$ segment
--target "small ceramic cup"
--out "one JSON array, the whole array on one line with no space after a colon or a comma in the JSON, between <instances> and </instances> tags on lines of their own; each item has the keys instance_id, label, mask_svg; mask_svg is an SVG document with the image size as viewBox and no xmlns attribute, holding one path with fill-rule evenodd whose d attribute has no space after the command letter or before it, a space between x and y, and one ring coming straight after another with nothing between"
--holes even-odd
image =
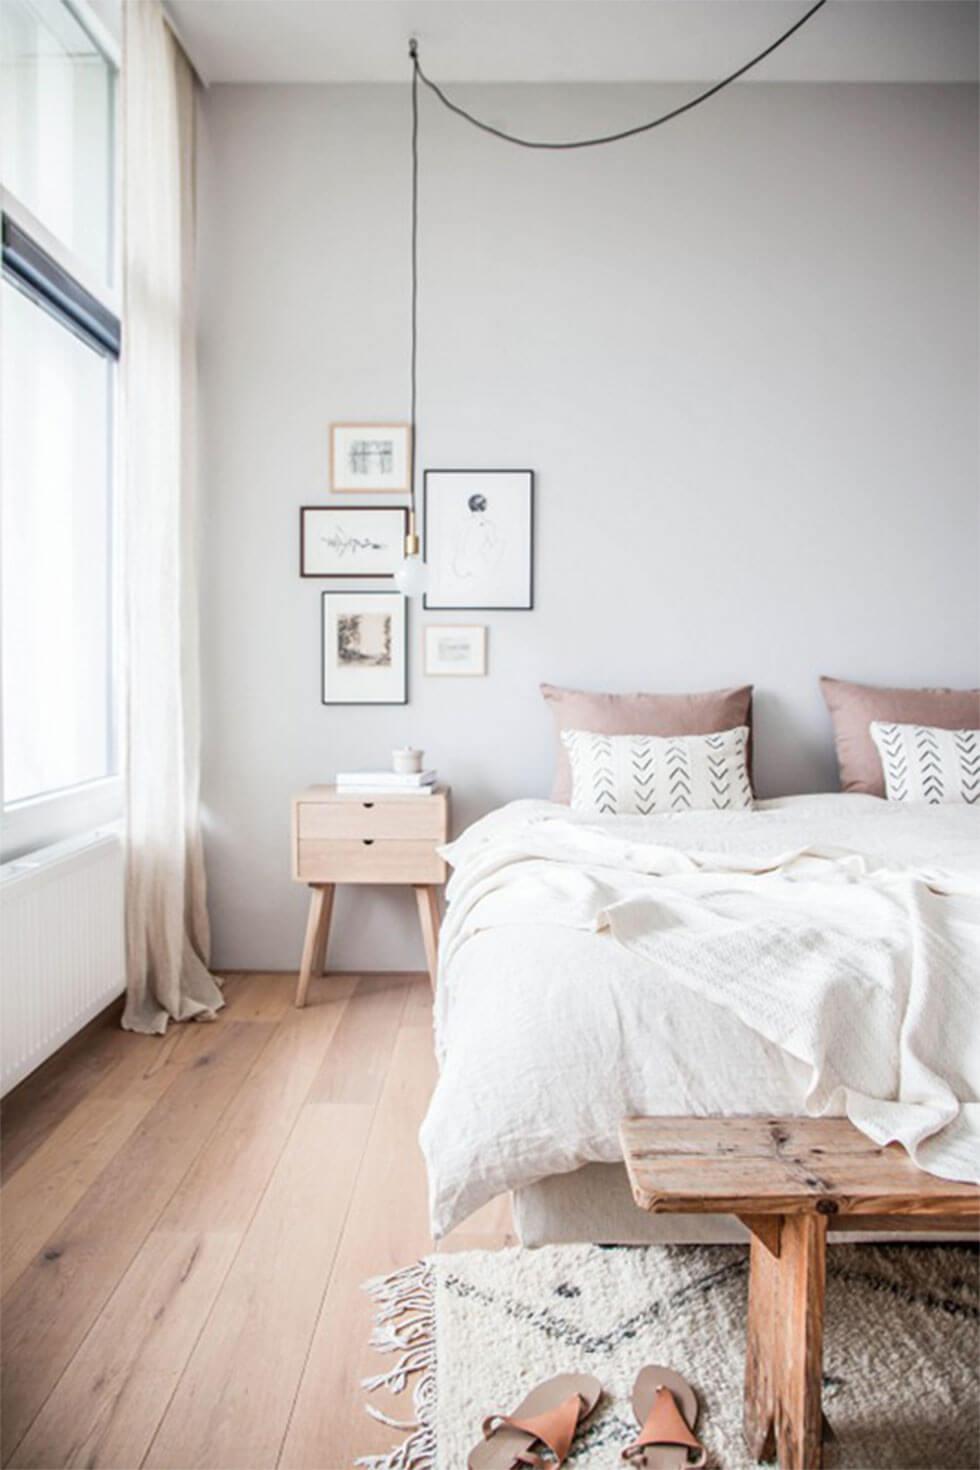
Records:
<instances>
[{"instance_id":1,"label":"small ceramic cup","mask_svg":"<svg viewBox=\"0 0 980 1470\"><path fill-rule=\"evenodd\" d=\"M392 755L393 769L395 773L402 774L418 773L422 771L423 751L412 747L404 747L393 750Z\"/></svg>"}]
</instances>

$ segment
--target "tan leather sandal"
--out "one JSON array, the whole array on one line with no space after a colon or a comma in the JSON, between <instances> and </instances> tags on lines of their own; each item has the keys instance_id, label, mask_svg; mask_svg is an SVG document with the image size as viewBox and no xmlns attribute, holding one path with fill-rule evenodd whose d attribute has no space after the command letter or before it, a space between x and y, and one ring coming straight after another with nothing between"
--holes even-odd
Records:
<instances>
[{"instance_id":1,"label":"tan leather sandal","mask_svg":"<svg viewBox=\"0 0 980 1470\"><path fill-rule=\"evenodd\" d=\"M538 1385L528 1394L511 1415L492 1414L483 1421L483 1441L472 1450L467 1460L468 1470L519 1470L523 1466L534 1470L549 1470L564 1463L579 1426L594 1410L601 1394L601 1385L595 1377L582 1374L560 1374ZM546 1460L534 1448L551 1450L555 1460Z\"/></svg>"},{"instance_id":2,"label":"tan leather sandal","mask_svg":"<svg viewBox=\"0 0 980 1470\"><path fill-rule=\"evenodd\" d=\"M696 1470L706 1464L707 1452L693 1433L699 1409L697 1396L685 1379L671 1369L658 1365L648 1365L639 1372L633 1388L632 1403L638 1424L642 1426L637 1439L622 1452L622 1459L644 1470ZM699 1452L696 1459L689 1459L691 1450Z\"/></svg>"}]
</instances>

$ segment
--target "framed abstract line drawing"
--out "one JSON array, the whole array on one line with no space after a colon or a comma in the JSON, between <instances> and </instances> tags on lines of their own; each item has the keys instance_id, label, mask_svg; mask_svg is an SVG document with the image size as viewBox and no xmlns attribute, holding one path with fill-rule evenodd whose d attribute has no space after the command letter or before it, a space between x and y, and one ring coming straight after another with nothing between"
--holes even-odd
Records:
<instances>
[{"instance_id":1,"label":"framed abstract line drawing","mask_svg":"<svg viewBox=\"0 0 980 1470\"><path fill-rule=\"evenodd\" d=\"M410 427L403 423L373 423L369 424L331 424L331 488L333 492L390 493L405 493L409 490Z\"/></svg>"},{"instance_id":2,"label":"framed abstract line drawing","mask_svg":"<svg viewBox=\"0 0 980 1470\"><path fill-rule=\"evenodd\" d=\"M303 506L300 510L300 576L310 578L378 578L391 577L402 556L408 521L408 511L399 507Z\"/></svg>"},{"instance_id":3,"label":"framed abstract line drawing","mask_svg":"<svg viewBox=\"0 0 980 1470\"><path fill-rule=\"evenodd\" d=\"M424 628L424 674L431 676L463 676L476 677L485 675L487 670L486 648L487 644L487 628L482 625L454 625L430 624Z\"/></svg>"},{"instance_id":4,"label":"framed abstract line drawing","mask_svg":"<svg viewBox=\"0 0 980 1470\"><path fill-rule=\"evenodd\" d=\"M327 705L402 704L407 703L407 604L402 594L379 591L356 592L323 592L322 597L322 702Z\"/></svg>"},{"instance_id":5,"label":"framed abstract line drawing","mask_svg":"<svg viewBox=\"0 0 980 1470\"><path fill-rule=\"evenodd\" d=\"M423 495L425 559L430 580L424 602L425 609L530 610L533 606L533 527L534 475L532 470L429 470L425 470Z\"/></svg>"}]
</instances>

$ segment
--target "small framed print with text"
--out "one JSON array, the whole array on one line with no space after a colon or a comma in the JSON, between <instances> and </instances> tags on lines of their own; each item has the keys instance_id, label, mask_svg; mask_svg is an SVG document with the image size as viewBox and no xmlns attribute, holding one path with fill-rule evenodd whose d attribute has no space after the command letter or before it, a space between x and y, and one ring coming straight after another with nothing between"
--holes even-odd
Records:
<instances>
[{"instance_id":1,"label":"small framed print with text","mask_svg":"<svg viewBox=\"0 0 980 1470\"><path fill-rule=\"evenodd\" d=\"M534 475L532 470L428 470L424 474L424 543L430 583L423 602L426 609L527 610L533 608L533 521Z\"/></svg>"},{"instance_id":2,"label":"small framed print with text","mask_svg":"<svg viewBox=\"0 0 980 1470\"><path fill-rule=\"evenodd\" d=\"M353 592L339 591L322 593L322 703L331 705L402 704L407 703L407 600L399 593L376 591Z\"/></svg>"},{"instance_id":3,"label":"small framed print with text","mask_svg":"<svg viewBox=\"0 0 980 1470\"><path fill-rule=\"evenodd\" d=\"M372 423L368 424L332 424L331 429L331 488L333 492L389 493L397 494L409 491L410 429L406 423Z\"/></svg>"},{"instance_id":4,"label":"small framed print with text","mask_svg":"<svg viewBox=\"0 0 980 1470\"><path fill-rule=\"evenodd\" d=\"M487 668L486 650L488 629L482 625L452 625L430 624L424 630L424 674L432 676L463 676L476 677L485 675Z\"/></svg>"}]
</instances>

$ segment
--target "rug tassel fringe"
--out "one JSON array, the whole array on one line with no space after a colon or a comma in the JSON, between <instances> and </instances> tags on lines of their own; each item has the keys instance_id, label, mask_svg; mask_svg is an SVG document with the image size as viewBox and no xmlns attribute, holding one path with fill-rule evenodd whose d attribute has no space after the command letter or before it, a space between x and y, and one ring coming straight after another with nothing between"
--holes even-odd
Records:
<instances>
[{"instance_id":1,"label":"rug tassel fringe","mask_svg":"<svg viewBox=\"0 0 980 1470\"><path fill-rule=\"evenodd\" d=\"M435 1315L432 1274L425 1260L365 1283L364 1288L376 1303L375 1324L369 1343L378 1352L401 1355L392 1369L363 1379L362 1386L370 1392L382 1387L397 1395L405 1390L409 1376L418 1375L413 1394L414 1420L399 1421L368 1403L366 1410L375 1420L395 1429L413 1432L398 1446L386 1455L359 1458L355 1464L369 1470L435 1470Z\"/></svg>"}]
</instances>

